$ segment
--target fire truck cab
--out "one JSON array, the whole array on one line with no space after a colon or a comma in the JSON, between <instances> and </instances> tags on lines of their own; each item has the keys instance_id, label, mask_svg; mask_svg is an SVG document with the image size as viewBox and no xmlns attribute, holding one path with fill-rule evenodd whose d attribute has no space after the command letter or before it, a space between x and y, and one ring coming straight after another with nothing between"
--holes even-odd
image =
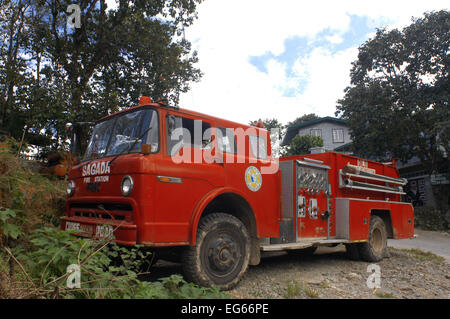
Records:
<instances>
[{"instance_id":1,"label":"fire truck cab","mask_svg":"<svg viewBox=\"0 0 450 319\"><path fill-rule=\"evenodd\" d=\"M240 124L187 110L170 107L161 102L154 103L148 98L143 98L138 105L97 120L83 160L70 170L66 214L62 219L62 230L78 229L78 236L101 238L112 236L118 244L132 246L138 244L150 247L163 256L175 256L182 263L186 279L205 286L216 285L223 289L231 289L238 283L249 265L258 265L261 251L313 249L321 245L345 244L352 255L370 261L380 260L385 252L387 238L410 238L414 232L412 205L401 202L402 188L406 181L400 178L394 164L383 164L337 153L311 154L277 159L272 156L269 132L263 128Z\"/></svg>"}]
</instances>

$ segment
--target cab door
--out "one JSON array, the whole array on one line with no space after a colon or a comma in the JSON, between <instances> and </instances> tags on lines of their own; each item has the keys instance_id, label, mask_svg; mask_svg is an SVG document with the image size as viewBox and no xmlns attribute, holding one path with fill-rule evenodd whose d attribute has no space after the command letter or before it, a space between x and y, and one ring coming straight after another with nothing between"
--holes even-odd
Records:
<instances>
[{"instance_id":1,"label":"cab door","mask_svg":"<svg viewBox=\"0 0 450 319\"><path fill-rule=\"evenodd\" d=\"M216 142L214 138L214 123L206 119L200 119L172 111L166 115L165 123L164 154L156 170L154 229L153 239L155 243L174 242L188 243L191 216L195 206L202 197L214 188L224 185L224 177L223 166L219 163L214 162L214 151Z\"/></svg>"}]
</instances>

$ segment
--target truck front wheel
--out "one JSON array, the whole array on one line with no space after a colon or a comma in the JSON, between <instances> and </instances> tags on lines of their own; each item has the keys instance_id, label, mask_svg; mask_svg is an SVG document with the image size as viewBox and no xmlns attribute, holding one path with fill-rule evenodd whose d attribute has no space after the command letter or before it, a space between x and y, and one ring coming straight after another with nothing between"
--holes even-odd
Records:
<instances>
[{"instance_id":1,"label":"truck front wheel","mask_svg":"<svg viewBox=\"0 0 450 319\"><path fill-rule=\"evenodd\" d=\"M184 252L183 257L183 262L184 274L187 280L192 281L200 285L210 287L213 285L217 286L223 290L229 290L236 286L248 267L250 255L250 237L244 224L234 216L222 213L214 213L206 216L200 220L197 233L196 245L187 247Z\"/></svg>"},{"instance_id":2,"label":"truck front wheel","mask_svg":"<svg viewBox=\"0 0 450 319\"><path fill-rule=\"evenodd\" d=\"M378 216L372 215L370 221L368 242L362 243L358 245L360 257L365 261L373 262L380 261L384 256L386 251L387 243L387 233L385 224L382 218Z\"/></svg>"}]
</instances>

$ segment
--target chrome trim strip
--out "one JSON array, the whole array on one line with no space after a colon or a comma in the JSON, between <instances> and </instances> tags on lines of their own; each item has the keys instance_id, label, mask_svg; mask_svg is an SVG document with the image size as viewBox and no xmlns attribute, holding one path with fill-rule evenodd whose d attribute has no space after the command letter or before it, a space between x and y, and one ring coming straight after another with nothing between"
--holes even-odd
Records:
<instances>
[{"instance_id":1,"label":"chrome trim strip","mask_svg":"<svg viewBox=\"0 0 450 319\"><path fill-rule=\"evenodd\" d=\"M325 162L318 160L305 157L302 159L308 161L319 164L323 164Z\"/></svg>"},{"instance_id":2,"label":"chrome trim strip","mask_svg":"<svg viewBox=\"0 0 450 319\"><path fill-rule=\"evenodd\" d=\"M300 165L313 167L318 168L327 169L331 169L331 167L326 165L322 165L314 163L306 162L304 161L296 160L297 164Z\"/></svg>"},{"instance_id":3,"label":"chrome trim strip","mask_svg":"<svg viewBox=\"0 0 450 319\"><path fill-rule=\"evenodd\" d=\"M339 197L334 198L337 200L346 200L363 201L377 202L384 203L391 203L400 204L411 205L411 203L405 202L392 201L380 200L374 200L361 198Z\"/></svg>"},{"instance_id":4,"label":"chrome trim strip","mask_svg":"<svg viewBox=\"0 0 450 319\"><path fill-rule=\"evenodd\" d=\"M389 179L384 176L380 175L381 176L372 176L360 175L344 172L343 171L343 176L354 177L358 177L358 178L374 180L384 182L390 183L392 184L405 185L408 183L403 180L395 180Z\"/></svg>"},{"instance_id":5,"label":"chrome trim strip","mask_svg":"<svg viewBox=\"0 0 450 319\"><path fill-rule=\"evenodd\" d=\"M404 192L391 190L376 188L367 187L348 185L346 185L340 188L356 189L372 191L377 192L389 193L396 194L405 195L406 193Z\"/></svg>"}]
</instances>

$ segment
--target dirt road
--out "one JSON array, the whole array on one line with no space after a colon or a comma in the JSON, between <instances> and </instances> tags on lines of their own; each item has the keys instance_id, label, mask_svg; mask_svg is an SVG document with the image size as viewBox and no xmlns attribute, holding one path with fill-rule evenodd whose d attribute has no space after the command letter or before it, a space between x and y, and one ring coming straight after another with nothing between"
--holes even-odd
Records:
<instances>
[{"instance_id":1,"label":"dirt road","mask_svg":"<svg viewBox=\"0 0 450 319\"><path fill-rule=\"evenodd\" d=\"M396 298L406 299L410 298L419 299L425 298L430 299L441 298L450 299L450 271L449 264L442 258L437 258L433 255L424 255L389 247L388 252L388 257L377 263L373 264L361 261L353 261L346 258L344 246L334 248L321 248L313 255L300 258L286 254L263 258L260 265L250 268L238 287L230 292L234 298L302 298L363 299ZM379 267L380 281L380 288L374 289L368 286L369 277L372 273L369 267Z\"/></svg>"},{"instance_id":2,"label":"dirt road","mask_svg":"<svg viewBox=\"0 0 450 319\"><path fill-rule=\"evenodd\" d=\"M326 247L320 247L313 255L300 257L281 252L265 254L258 266L250 267L238 286L229 292L232 298L258 299L316 298L349 299L409 298L420 299L425 298L432 299L439 298L450 299L450 265L444 258L431 254L424 254L420 251L411 251L388 247L388 256L381 261L373 264L361 261L352 261L346 257L344 245L332 248ZM181 265L158 260L152 271L150 281L176 273L181 273ZM378 289L368 284L369 277L373 274L369 267L378 267L380 278Z\"/></svg>"},{"instance_id":3,"label":"dirt road","mask_svg":"<svg viewBox=\"0 0 450 319\"><path fill-rule=\"evenodd\" d=\"M429 251L441 256L443 256L450 264L450 234L448 233L415 229L415 233L416 237L412 239L388 240L388 246L398 248L407 248L405 249L416 248L425 251Z\"/></svg>"}]
</instances>

